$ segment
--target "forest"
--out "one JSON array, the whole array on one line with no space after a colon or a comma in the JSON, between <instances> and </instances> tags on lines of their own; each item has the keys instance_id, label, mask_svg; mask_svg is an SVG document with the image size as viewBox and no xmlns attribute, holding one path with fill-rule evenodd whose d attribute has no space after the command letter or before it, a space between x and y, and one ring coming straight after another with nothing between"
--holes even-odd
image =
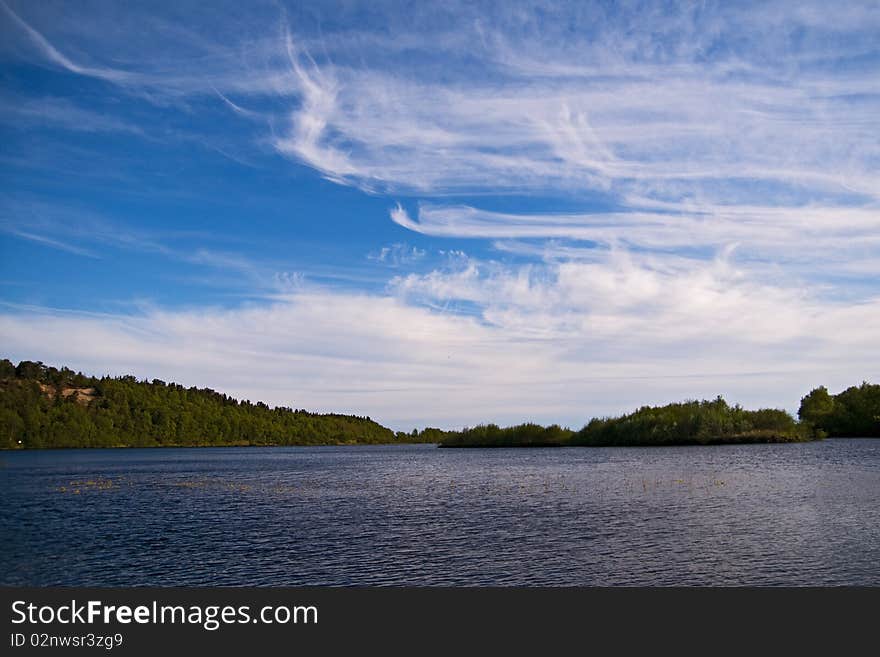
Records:
<instances>
[{"instance_id":1,"label":"forest","mask_svg":"<svg viewBox=\"0 0 880 657\"><path fill-rule=\"evenodd\" d=\"M139 381L133 376L92 378L63 367L59 369L39 362L23 361L16 366L10 360L0 360L0 446L11 448L123 447L181 446L368 444L424 441L431 437L430 432L396 433L366 417L332 414L320 414L284 407L271 407L261 402L241 401L207 388L186 387L156 379Z\"/></svg>"},{"instance_id":2,"label":"forest","mask_svg":"<svg viewBox=\"0 0 880 657\"><path fill-rule=\"evenodd\" d=\"M816 388L802 398L797 419L780 409L746 410L721 398L644 407L618 417L592 419L578 431L556 425L546 427L531 423L503 428L491 423L455 431L430 428L396 433L367 417L317 413L234 398L208 388L187 387L158 380L139 380L133 376L96 377L31 361L13 362L0 359L0 448L14 449L27 448L293 445L432 443L447 447L646 446L772 442L800 442L831 437L880 437L880 385L861 383L832 396L825 387Z\"/></svg>"}]
</instances>

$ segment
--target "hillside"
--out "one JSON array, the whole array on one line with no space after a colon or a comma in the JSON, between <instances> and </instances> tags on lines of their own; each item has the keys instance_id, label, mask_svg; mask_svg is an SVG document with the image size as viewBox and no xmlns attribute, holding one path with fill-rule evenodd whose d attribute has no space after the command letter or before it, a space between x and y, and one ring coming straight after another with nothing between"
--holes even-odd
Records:
<instances>
[{"instance_id":1,"label":"hillside","mask_svg":"<svg viewBox=\"0 0 880 657\"><path fill-rule=\"evenodd\" d=\"M397 434L366 417L315 413L283 407L272 408L261 402L240 401L210 389L189 388L159 380L141 381L132 376L92 378L66 368L57 369L38 362L23 361L16 367L8 360L0 360L0 447L15 448L197 446L248 445L303 445L420 442L426 437L423 433Z\"/></svg>"}]
</instances>

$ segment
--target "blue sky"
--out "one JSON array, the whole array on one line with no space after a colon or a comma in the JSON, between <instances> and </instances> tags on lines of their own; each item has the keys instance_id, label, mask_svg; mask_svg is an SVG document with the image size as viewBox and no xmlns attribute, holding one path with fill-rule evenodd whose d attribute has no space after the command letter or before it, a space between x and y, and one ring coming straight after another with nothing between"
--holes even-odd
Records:
<instances>
[{"instance_id":1,"label":"blue sky","mask_svg":"<svg viewBox=\"0 0 880 657\"><path fill-rule=\"evenodd\" d=\"M746 404L790 408L815 384L835 388L880 378L880 38L880 3L860 3L358 3L40 3L0 0L0 333L6 357L69 365L91 373L135 373L293 406L369 415L396 428L534 420L579 426L588 418L651 403L723 395Z\"/></svg>"}]
</instances>

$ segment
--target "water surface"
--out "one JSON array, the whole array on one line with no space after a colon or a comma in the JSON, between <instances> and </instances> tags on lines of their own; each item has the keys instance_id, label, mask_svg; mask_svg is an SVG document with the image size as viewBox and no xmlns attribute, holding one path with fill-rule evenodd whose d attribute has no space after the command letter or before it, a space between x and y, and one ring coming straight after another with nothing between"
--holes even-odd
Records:
<instances>
[{"instance_id":1,"label":"water surface","mask_svg":"<svg viewBox=\"0 0 880 657\"><path fill-rule=\"evenodd\" d=\"M0 453L0 581L4 585L158 586L241 585L880 585L880 440L839 439L807 444L645 448L439 449L432 446L75 450Z\"/></svg>"}]
</instances>

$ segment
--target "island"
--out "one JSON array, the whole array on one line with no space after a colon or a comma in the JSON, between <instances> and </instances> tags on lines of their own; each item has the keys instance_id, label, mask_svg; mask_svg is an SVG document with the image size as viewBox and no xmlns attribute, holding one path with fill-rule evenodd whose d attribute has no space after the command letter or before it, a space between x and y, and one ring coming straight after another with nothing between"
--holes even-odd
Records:
<instances>
[{"instance_id":1,"label":"island","mask_svg":"<svg viewBox=\"0 0 880 657\"><path fill-rule=\"evenodd\" d=\"M611 418L594 418L577 432L555 425L544 427L534 424L525 424L504 428L492 424L461 430L440 443L444 447L548 447L571 446L635 446L698 445L769 442L802 442L823 437L803 423L799 423L786 411L775 409L746 410L737 405L731 406L720 396L714 400L689 401L661 406L644 406L631 413Z\"/></svg>"}]
</instances>

